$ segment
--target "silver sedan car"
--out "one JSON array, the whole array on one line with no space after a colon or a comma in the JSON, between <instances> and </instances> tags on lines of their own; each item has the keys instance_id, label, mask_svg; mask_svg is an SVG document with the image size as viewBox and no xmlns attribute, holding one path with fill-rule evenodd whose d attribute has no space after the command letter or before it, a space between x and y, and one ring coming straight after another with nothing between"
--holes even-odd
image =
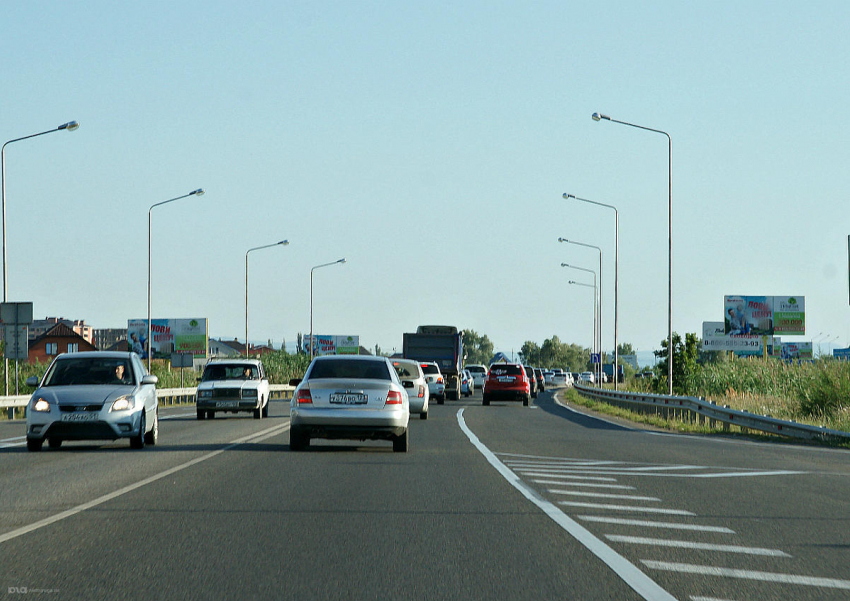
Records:
<instances>
[{"instance_id":1,"label":"silver sedan car","mask_svg":"<svg viewBox=\"0 0 850 601\"><path fill-rule=\"evenodd\" d=\"M308 368L303 380L291 380L296 387L291 401L290 416L290 450L301 450L309 446L311 438L367 440L392 440L394 452L408 452L409 398L390 361L384 357L328 355L315 358Z\"/></svg>"},{"instance_id":2,"label":"silver sedan car","mask_svg":"<svg viewBox=\"0 0 850 601\"><path fill-rule=\"evenodd\" d=\"M411 359L394 359L392 363L403 386L407 391L409 399L410 413L419 413L420 419L424 420L428 419L429 404L430 395L429 386L419 362Z\"/></svg>"},{"instance_id":3,"label":"silver sedan car","mask_svg":"<svg viewBox=\"0 0 850 601\"><path fill-rule=\"evenodd\" d=\"M155 445L158 438L158 404L155 387L158 377L148 374L137 354L125 352L82 352L58 355L50 365L40 385L36 377L28 378L27 385L38 386L27 406L26 430L27 448L31 451L40 451L46 439L51 448L59 448L64 440L111 440L129 438L131 448L143 448L146 444Z\"/></svg>"}]
</instances>

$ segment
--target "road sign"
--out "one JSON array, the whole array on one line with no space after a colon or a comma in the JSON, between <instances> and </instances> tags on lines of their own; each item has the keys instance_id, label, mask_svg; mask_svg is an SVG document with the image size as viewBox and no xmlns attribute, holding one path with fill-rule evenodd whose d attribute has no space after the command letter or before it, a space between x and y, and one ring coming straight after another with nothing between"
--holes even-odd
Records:
<instances>
[{"instance_id":1,"label":"road sign","mask_svg":"<svg viewBox=\"0 0 850 601\"><path fill-rule=\"evenodd\" d=\"M28 329L26 325L13 325L4 323L3 328L5 344L5 348L4 357L8 359L27 361L28 357Z\"/></svg>"},{"instance_id":2,"label":"road sign","mask_svg":"<svg viewBox=\"0 0 850 601\"><path fill-rule=\"evenodd\" d=\"M592 353L591 356L591 363L594 364L599 364L600 362L600 354L598 353Z\"/></svg>"},{"instance_id":3,"label":"road sign","mask_svg":"<svg viewBox=\"0 0 850 601\"><path fill-rule=\"evenodd\" d=\"M33 302L4 302L0 304L0 323L11 325L15 324L20 325L29 325L33 323Z\"/></svg>"}]
</instances>

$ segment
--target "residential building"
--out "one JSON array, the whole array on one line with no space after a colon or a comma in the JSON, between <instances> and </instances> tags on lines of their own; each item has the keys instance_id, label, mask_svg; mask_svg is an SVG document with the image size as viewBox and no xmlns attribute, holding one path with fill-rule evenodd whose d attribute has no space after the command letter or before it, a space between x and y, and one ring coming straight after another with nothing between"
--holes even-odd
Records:
<instances>
[{"instance_id":1,"label":"residential building","mask_svg":"<svg viewBox=\"0 0 850 601\"><path fill-rule=\"evenodd\" d=\"M59 322L34 340L29 342L29 348L28 363L34 363L38 361L49 364L58 354L98 350L95 346L84 338L65 323Z\"/></svg>"}]
</instances>

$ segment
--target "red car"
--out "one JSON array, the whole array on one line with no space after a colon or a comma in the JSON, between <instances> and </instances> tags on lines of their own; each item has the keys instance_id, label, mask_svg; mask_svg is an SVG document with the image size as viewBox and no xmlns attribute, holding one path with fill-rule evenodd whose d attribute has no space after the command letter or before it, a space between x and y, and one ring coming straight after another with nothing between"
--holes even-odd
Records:
<instances>
[{"instance_id":1,"label":"red car","mask_svg":"<svg viewBox=\"0 0 850 601\"><path fill-rule=\"evenodd\" d=\"M525 406L529 405L531 391L530 382L522 365L509 363L495 363L490 368L483 390L483 405L488 406L491 400L521 400Z\"/></svg>"}]
</instances>

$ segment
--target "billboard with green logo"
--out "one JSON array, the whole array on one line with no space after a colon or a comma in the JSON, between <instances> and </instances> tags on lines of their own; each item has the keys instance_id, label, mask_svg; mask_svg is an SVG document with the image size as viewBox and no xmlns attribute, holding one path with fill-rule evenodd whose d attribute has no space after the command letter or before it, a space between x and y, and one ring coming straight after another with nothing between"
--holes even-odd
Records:
<instances>
[{"instance_id":1,"label":"billboard with green logo","mask_svg":"<svg viewBox=\"0 0 850 601\"><path fill-rule=\"evenodd\" d=\"M801 296L726 296L724 298L724 332L728 335L753 335L758 336L771 335L805 335L805 298Z\"/></svg>"}]
</instances>

